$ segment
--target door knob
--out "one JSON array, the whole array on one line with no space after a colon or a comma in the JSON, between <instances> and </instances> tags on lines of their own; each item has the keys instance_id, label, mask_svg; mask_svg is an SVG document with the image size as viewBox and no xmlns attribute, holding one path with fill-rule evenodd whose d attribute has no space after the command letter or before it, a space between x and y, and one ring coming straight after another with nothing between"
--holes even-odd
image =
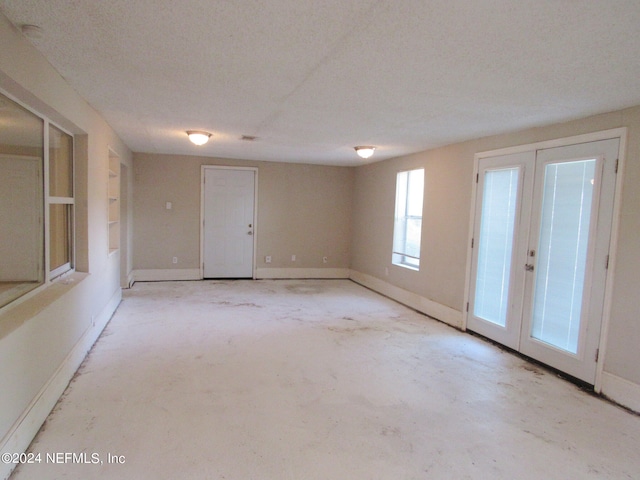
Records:
<instances>
[{"instance_id":1,"label":"door knob","mask_svg":"<svg viewBox=\"0 0 640 480\"><path fill-rule=\"evenodd\" d=\"M530 272L534 271L534 265L530 264L526 264L525 266L525 270Z\"/></svg>"},{"instance_id":2,"label":"door knob","mask_svg":"<svg viewBox=\"0 0 640 480\"><path fill-rule=\"evenodd\" d=\"M246 233L249 235L253 235L253 233L254 232L250 231Z\"/></svg>"}]
</instances>

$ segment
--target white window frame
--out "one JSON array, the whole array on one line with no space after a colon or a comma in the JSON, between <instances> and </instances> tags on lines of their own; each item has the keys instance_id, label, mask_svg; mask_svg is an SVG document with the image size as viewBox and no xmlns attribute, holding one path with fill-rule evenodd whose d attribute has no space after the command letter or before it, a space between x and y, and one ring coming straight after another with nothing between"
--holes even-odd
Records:
<instances>
[{"instance_id":1,"label":"white window frame","mask_svg":"<svg viewBox=\"0 0 640 480\"><path fill-rule=\"evenodd\" d=\"M424 168L417 168L415 169L399 171L396 175L396 196L393 235L392 264L398 266L418 271L420 267L420 256L410 255L407 251L407 232L409 221L414 221L419 220L420 224L420 244L422 233L422 224L424 205L424 189L422 193L420 215L408 215L410 196L410 175L415 172L420 172L424 180ZM400 182L405 181L404 186Z\"/></svg>"},{"instance_id":2,"label":"white window frame","mask_svg":"<svg viewBox=\"0 0 640 480\"><path fill-rule=\"evenodd\" d=\"M75 262L75 195L76 191L75 180L75 139L74 135L56 124L50 121L45 117L40 117L44 119L44 132L45 192L46 203L45 208L45 247L46 269L49 280L52 280L64 274L74 270ZM50 162L49 145L49 129L51 125L60 131L70 136L72 141L71 157L72 197L64 197L50 196L49 187ZM69 261L51 271L50 243L51 239L50 210L50 206L55 204L70 205L67 233L69 237Z\"/></svg>"},{"instance_id":3,"label":"white window frame","mask_svg":"<svg viewBox=\"0 0 640 480\"><path fill-rule=\"evenodd\" d=\"M0 88L0 94L23 108L43 121L43 151L42 156L43 168L42 190L43 206L41 228L44 245L42 250L44 270L42 283L36 287L18 294L6 304L0 306L0 312L12 307L32 297L45 289L55 280L64 275L75 272L76 238L75 214L76 168L75 149L76 141L75 135L11 94ZM55 197L49 195L49 164L50 160L49 149L49 129L50 125L71 136L72 140L72 189L73 197ZM50 256L50 207L54 204L64 204L71 205L69 216L69 227L68 231L70 248L70 261L52 270Z\"/></svg>"}]
</instances>

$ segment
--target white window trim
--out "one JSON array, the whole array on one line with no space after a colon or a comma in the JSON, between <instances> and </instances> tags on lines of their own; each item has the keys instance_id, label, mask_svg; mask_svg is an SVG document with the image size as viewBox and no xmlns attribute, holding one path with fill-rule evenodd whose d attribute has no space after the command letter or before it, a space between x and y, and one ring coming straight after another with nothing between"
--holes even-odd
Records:
<instances>
[{"instance_id":1,"label":"white window trim","mask_svg":"<svg viewBox=\"0 0 640 480\"><path fill-rule=\"evenodd\" d=\"M394 223L393 236L394 240L392 246L392 265L410 269L408 270L419 271L420 267L420 257L413 256L409 255L405 252L399 252L395 250L396 225L397 227L396 221L398 217L396 216L397 206L398 185L397 181L399 173L407 173L420 170L424 173L424 167L419 167L396 172L396 203L394 207ZM406 193L405 200L405 211L408 211L409 193L409 175L407 175ZM423 215L419 216L413 215L406 215L402 218L408 219L420 219L421 225L422 223ZM404 238L403 243L406 243L406 228L401 232ZM424 208L424 192L423 190L422 207L422 211ZM409 259L416 260L413 264Z\"/></svg>"},{"instance_id":2,"label":"white window trim","mask_svg":"<svg viewBox=\"0 0 640 480\"><path fill-rule=\"evenodd\" d=\"M76 231L75 218L76 171L75 158L75 138L74 134L63 128L46 117L34 113L44 120L44 169L45 173L44 184L44 191L46 200L44 212L45 222L45 285L48 284L66 274L75 272ZM71 161L72 177L72 197L58 197L49 195L49 173L50 166L49 143L49 127L51 126L72 137L72 157ZM72 205L70 222L71 248L70 257L70 261L52 270L51 270L50 247L50 219L49 206L53 204L59 204Z\"/></svg>"},{"instance_id":3,"label":"white window trim","mask_svg":"<svg viewBox=\"0 0 640 480\"><path fill-rule=\"evenodd\" d=\"M0 94L6 97L43 121L43 180L42 192L43 204L43 239L44 243L43 254L43 259L44 276L42 284L0 307L0 314L37 295L56 282L75 272L76 250L75 198L76 192L76 183L75 134L54 122L48 117L0 87ZM49 197L49 129L50 125L71 136L73 140L72 157L72 167L73 197ZM49 204L70 204L74 206L71 218L71 233L72 237L71 256L71 261L57 268L53 271L50 270L50 229Z\"/></svg>"}]
</instances>

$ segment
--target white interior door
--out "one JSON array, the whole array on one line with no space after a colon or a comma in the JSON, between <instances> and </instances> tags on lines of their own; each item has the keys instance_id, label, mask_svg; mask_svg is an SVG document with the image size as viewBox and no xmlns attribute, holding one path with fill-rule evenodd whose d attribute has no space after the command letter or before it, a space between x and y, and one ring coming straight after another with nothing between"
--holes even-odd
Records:
<instances>
[{"instance_id":1,"label":"white interior door","mask_svg":"<svg viewBox=\"0 0 640 480\"><path fill-rule=\"evenodd\" d=\"M482 159L479 162L469 307L466 327L584 381L594 383L604 301L607 262L613 214L616 168L619 138Z\"/></svg>"},{"instance_id":2,"label":"white interior door","mask_svg":"<svg viewBox=\"0 0 640 480\"><path fill-rule=\"evenodd\" d=\"M254 238L255 170L238 170L225 168L205 167L203 178L203 277L208 278L253 278Z\"/></svg>"}]
</instances>

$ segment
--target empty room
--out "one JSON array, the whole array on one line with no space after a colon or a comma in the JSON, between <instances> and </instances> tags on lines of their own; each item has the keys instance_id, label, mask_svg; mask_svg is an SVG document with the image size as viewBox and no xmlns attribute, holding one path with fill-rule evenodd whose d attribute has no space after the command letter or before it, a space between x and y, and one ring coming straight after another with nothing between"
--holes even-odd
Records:
<instances>
[{"instance_id":1,"label":"empty room","mask_svg":"<svg viewBox=\"0 0 640 480\"><path fill-rule=\"evenodd\" d=\"M635 0L454 1L308 0L236 1L0 0L0 479L510 479L640 479L640 247L640 4Z\"/></svg>"}]
</instances>

